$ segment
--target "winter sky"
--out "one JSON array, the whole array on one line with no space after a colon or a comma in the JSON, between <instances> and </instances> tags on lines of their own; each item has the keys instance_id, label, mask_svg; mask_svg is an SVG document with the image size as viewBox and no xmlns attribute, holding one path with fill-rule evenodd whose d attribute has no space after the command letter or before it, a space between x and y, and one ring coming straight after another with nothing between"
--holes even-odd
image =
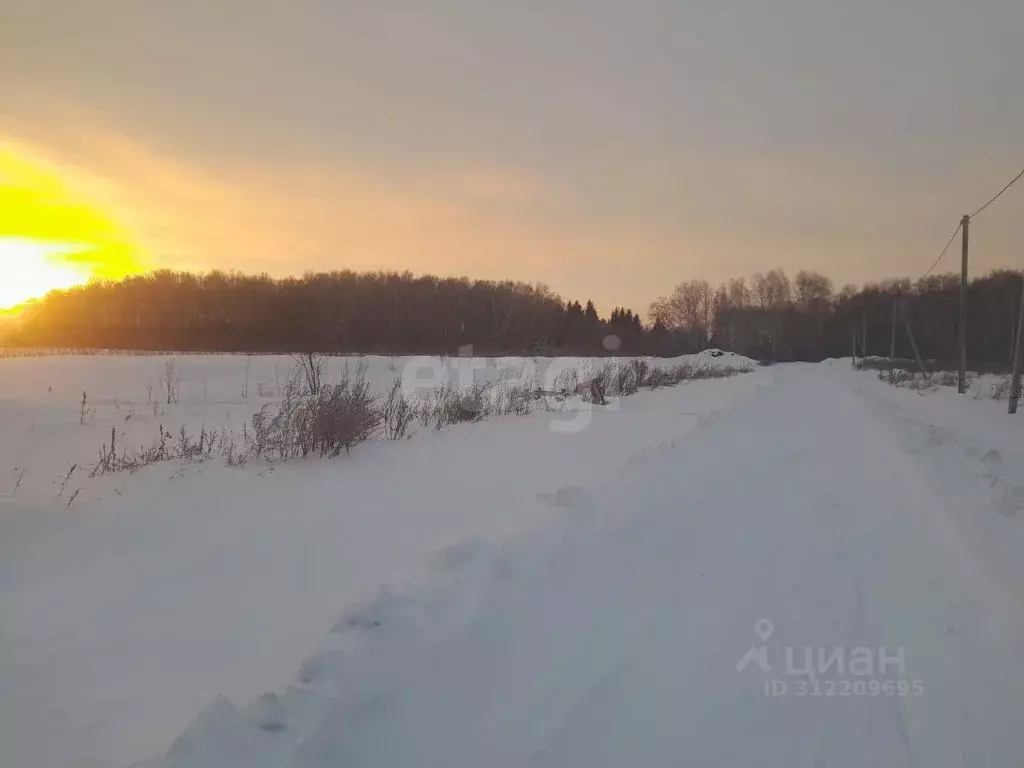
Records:
<instances>
[{"instance_id":1,"label":"winter sky","mask_svg":"<svg viewBox=\"0 0 1024 768\"><path fill-rule=\"evenodd\" d=\"M717 280L773 268L820 270L840 284L923 272L959 222L1024 167L1024 4L1017 0L696 2L413 0L0 0L0 142L60 176L83 200L128 231L150 266L235 269L285 274L314 269L392 269L545 282L565 297L594 299L603 313L620 304L640 310L681 278ZM1023 187L1006 195L972 226L972 271L1024 264ZM955 269L958 250L942 266Z\"/></svg>"}]
</instances>

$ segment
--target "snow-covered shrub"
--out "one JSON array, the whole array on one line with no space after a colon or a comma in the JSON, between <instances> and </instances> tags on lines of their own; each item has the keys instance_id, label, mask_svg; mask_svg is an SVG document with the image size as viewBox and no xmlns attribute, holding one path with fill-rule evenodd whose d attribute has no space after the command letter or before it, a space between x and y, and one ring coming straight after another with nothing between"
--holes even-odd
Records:
<instances>
[{"instance_id":1,"label":"snow-covered shrub","mask_svg":"<svg viewBox=\"0 0 1024 768\"><path fill-rule=\"evenodd\" d=\"M959 377L958 372L950 371L939 371L930 377L932 386L947 387L955 387L959 385ZM966 379L967 386L969 387L975 375L971 372L967 372Z\"/></svg>"},{"instance_id":2,"label":"snow-covered shrub","mask_svg":"<svg viewBox=\"0 0 1024 768\"><path fill-rule=\"evenodd\" d=\"M339 383L331 385L321 384L318 392L304 397L297 395L294 385L287 387L284 399L277 405L269 404L253 417L252 453L256 456L268 459L285 459L316 454L334 457L371 437L380 426L382 415L374 396L370 395L365 363L360 360L354 373L350 373L347 366Z\"/></svg>"},{"instance_id":3,"label":"snow-covered shrub","mask_svg":"<svg viewBox=\"0 0 1024 768\"><path fill-rule=\"evenodd\" d=\"M915 390L921 390L927 388L927 380L919 372L903 368L893 368L887 372L883 371L879 371L878 375L879 379L894 386L907 388Z\"/></svg>"},{"instance_id":4,"label":"snow-covered shrub","mask_svg":"<svg viewBox=\"0 0 1024 768\"><path fill-rule=\"evenodd\" d=\"M535 382L506 380L500 382L491 389L491 395L488 410L488 415L525 415L534 411L538 405L538 387Z\"/></svg>"},{"instance_id":5,"label":"snow-covered shrub","mask_svg":"<svg viewBox=\"0 0 1024 768\"><path fill-rule=\"evenodd\" d=\"M302 418L301 427L298 431L299 449L304 457L317 451L322 456L337 457L343 448L347 451L372 436L380 422L380 415L375 403L375 399L368 394L368 386L364 380L356 385L341 384L325 386L320 393L304 402L300 412Z\"/></svg>"},{"instance_id":6,"label":"snow-covered shrub","mask_svg":"<svg viewBox=\"0 0 1024 768\"><path fill-rule=\"evenodd\" d=\"M669 386L674 386L685 380L688 380L694 377L694 366L689 363L681 363L668 367L657 367L651 370L647 377L648 381L647 386L652 389Z\"/></svg>"},{"instance_id":7,"label":"snow-covered shrub","mask_svg":"<svg viewBox=\"0 0 1024 768\"><path fill-rule=\"evenodd\" d=\"M991 391L991 398L997 400L1008 400L1011 394L1012 378L1011 376L1006 376L1006 377L994 385Z\"/></svg>"},{"instance_id":8,"label":"snow-covered shrub","mask_svg":"<svg viewBox=\"0 0 1024 768\"><path fill-rule=\"evenodd\" d=\"M558 372L553 382L553 390L560 393L564 396L576 393L580 382L580 377L578 369L574 368L567 368Z\"/></svg>"},{"instance_id":9,"label":"snow-covered shrub","mask_svg":"<svg viewBox=\"0 0 1024 768\"><path fill-rule=\"evenodd\" d=\"M958 387L958 371L939 371L926 375L918 371L904 368L894 368L888 371L879 371L879 379L894 386L910 389L916 391L924 391L937 389L941 387ZM972 372L967 373L967 384L969 387L977 375Z\"/></svg>"},{"instance_id":10,"label":"snow-covered shrub","mask_svg":"<svg viewBox=\"0 0 1024 768\"><path fill-rule=\"evenodd\" d=\"M408 429L417 414L413 403L405 394L400 377L396 377L388 394L385 398L381 410L381 419L384 436L388 439L399 440L407 436Z\"/></svg>"},{"instance_id":11,"label":"snow-covered shrub","mask_svg":"<svg viewBox=\"0 0 1024 768\"><path fill-rule=\"evenodd\" d=\"M425 425L431 425L437 431L458 423L469 423L479 421L488 415L488 384L477 384L467 388L458 389L448 382L439 387L429 396L424 399L421 409L421 419Z\"/></svg>"},{"instance_id":12,"label":"snow-covered shrub","mask_svg":"<svg viewBox=\"0 0 1024 768\"><path fill-rule=\"evenodd\" d=\"M631 395L636 393L640 389L646 386L651 369L649 363L642 359L633 359L629 363L620 373L619 385L618 390L621 395Z\"/></svg>"},{"instance_id":13,"label":"snow-covered shrub","mask_svg":"<svg viewBox=\"0 0 1024 768\"><path fill-rule=\"evenodd\" d=\"M599 368L589 368L585 372L576 388L576 393L580 395L584 402L602 405L607 405L607 396L614 396L618 394L619 380L619 372L617 363L607 359Z\"/></svg>"},{"instance_id":14,"label":"snow-covered shrub","mask_svg":"<svg viewBox=\"0 0 1024 768\"><path fill-rule=\"evenodd\" d=\"M749 372L751 369L747 367L721 366L702 366L694 369L691 376L687 377L694 379L714 379L730 377L737 374Z\"/></svg>"}]
</instances>

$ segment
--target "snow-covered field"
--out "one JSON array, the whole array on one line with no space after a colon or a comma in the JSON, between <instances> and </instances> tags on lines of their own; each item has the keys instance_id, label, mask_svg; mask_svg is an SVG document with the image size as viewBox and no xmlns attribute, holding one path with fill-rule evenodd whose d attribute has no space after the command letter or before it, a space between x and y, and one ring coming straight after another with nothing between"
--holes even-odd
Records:
<instances>
[{"instance_id":1,"label":"snow-covered field","mask_svg":"<svg viewBox=\"0 0 1024 768\"><path fill-rule=\"evenodd\" d=\"M5 765L34 766L122 766L164 749L200 709L221 693L240 703L287 684L303 658L317 650L342 612L385 587L416 583L433 570L431 557L446 547L498 540L550 524L558 508L535 498L573 484L587 486L613 474L622 464L693 427L706 414L754 391L749 377L695 382L670 391L644 392L597 409L575 399L532 414L455 427L439 434L424 428L410 440L368 442L344 458L226 468L216 457L205 464L166 462L135 473L89 478L89 468L114 427L119 445L149 444L159 430L238 429L279 392L295 362L289 357L178 356L174 362L181 379L178 401L168 405L159 385L169 358L142 356L0 358L0 735ZM366 357L373 389L384 392L396 376L423 393L448 380L457 386L509 376L534 378L545 387L564 369L592 369L600 362L577 359L426 359ZM705 354L690 361L699 366L746 365L746 359ZM336 379L346 361L333 358L326 379Z\"/></svg>"},{"instance_id":2,"label":"snow-covered field","mask_svg":"<svg viewBox=\"0 0 1024 768\"><path fill-rule=\"evenodd\" d=\"M1024 764L1024 590L1024 418L1007 416L1003 402L892 387L845 361L757 369L750 374L638 394L588 414L585 427L566 430L556 425L580 414L541 412L363 445L344 459L228 469L212 461L183 473L163 464L126 478L99 478L68 509L44 480L0 497L0 740L10 765L122 766L137 760L162 768L585 766L653 765L1012 766ZM33 361L1 415L26 448L8 456L57 467L77 455L78 410L75 399L59 419L47 405L49 379L59 377L65 396L115 377L125 396L159 364L136 361ZM207 408L213 381L224 382L208 416L251 413L256 406L238 397L240 359L197 359L188 408ZM95 419L117 419L118 407L105 402ZM33 412L51 440L33 438Z\"/></svg>"},{"instance_id":3,"label":"snow-covered field","mask_svg":"<svg viewBox=\"0 0 1024 768\"><path fill-rule=\"evenodd\" d=\"M161 428L175 437L183 425L192 436L202 430L235 433L241 443L241 430L262 407L277 402L296 370L296 360L287 356L249 357L241 355L105 355L0 357L0 424L5 434L0 443L0 494L9 494L16 483L20 500L52 501L65 485L64 501L81 488L75 503L122 490L123 476L104 482L83 482L103 446L110 444L113 427L118 450L152 444ZM327 358L324 382L337 381L346 367L351 373L362 360L373 392L385 393L397 377L407 390L423 397L445 384L464 389L481 382L523 381L550 391L563 382L563 372L578 372L581 380L605 364L604 358L461 358L368 356L357 358ZM727 352L715 357L709 352L670 360L648 359L653 366L663 367L688 362L699 368L747 367L752 361ZM549 398L541 403L546 410L562 409L555 428L567 430L585 425L592 412L578 401L560 405ZM166 380L173 380L174 397L168 402ZM66 484L64 480L72 466L78 467Z\"/></svg>"}]
</instances>

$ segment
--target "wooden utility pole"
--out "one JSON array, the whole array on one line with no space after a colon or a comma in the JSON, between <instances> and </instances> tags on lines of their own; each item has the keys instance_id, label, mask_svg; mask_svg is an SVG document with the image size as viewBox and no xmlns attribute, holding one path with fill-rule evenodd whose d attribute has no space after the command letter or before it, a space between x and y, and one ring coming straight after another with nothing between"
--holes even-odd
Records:
<instances>
[{"instance_id":1,"label":"wooden utility pole","mask_svg":"<svg viewBox=\"0 0 1024 768\"><path fill-rule=\"evenodd\" d=\"M862 361L866 367L867 349L867 314L865 310L862 316L862 336L861 340L862 348Z\"/></svg>"},{"instance_id":2,"label":"wooden utility pole","mask_svg":"<svg viewBox=\"0 0 1024 768\"><path fill-rule=\"evenodd\" d=\"M891 328L890 353L890 361L895 358L896 342L897 315L898 307L898 298L899 294L898 293L894 295L893 302Z\"/></svg>"},{"instance_id":3,"label":"wooden utility pole","mask_svg":"<svg viewBox=\"0 0 1024 768\"><path fill-rule=\"evenodd\" d=\"M964 215L961 222L962 236L962 258L960 296L959 350L959 365L958 390L961 395L967 391L967 337L966 333L967 313L968 248L970 215Z\"/></svg>"},{"instance_id":4,"label":"wooden utility pole","mask_svg":"<svg viewBox=\"0 0 1024 768\"><path fill-rule=\"evenodd\" d=\"M897 307L901 316L917 362L922 375L927 379L928 373L925 367L914 338L910 324L902 305L897 297Z\"/></svg>"},{"instance_id":5,"label":"wooden utility pole","mask_svg":"<svg viewBox=\"0 0 1024 768\"><path fill-rule=\"evenodd\" d=\"M1022 291L1019 314L1016 330L1009 402L1008 413L1013 414L1017 413L1018 401L1021 396L1021 339L1024 334L1024 276L1022 276Z\"/></svg>"}]
</instances>

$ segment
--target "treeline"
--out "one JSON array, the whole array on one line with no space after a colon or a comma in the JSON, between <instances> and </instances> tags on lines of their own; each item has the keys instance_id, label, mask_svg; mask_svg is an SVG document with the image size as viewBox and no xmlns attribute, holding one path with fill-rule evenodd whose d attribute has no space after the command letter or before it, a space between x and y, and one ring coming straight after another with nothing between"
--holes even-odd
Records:
<instances>
[{"instance_id":1,"label":"treeline","mask_svg":"<svg viewBox=\"0 0 1024 768\"><path fill-rule=\"evenodd\" d=\"M811 361L851 355L853 331L861 337L866 319L867 355L889 356L895 296L901 295L901 304L922 356L946 364L957 359L960 277L953 274L933 275L912 283L909 279L889 280L857 287L848 284L836 293L830 279L818 273L801 271L791 281L781 269L755 274L751 280L735 279L714 288L704 280L679 283L671 294L654 302L649 310L653 319L688 338L689 347L708 343L763 360L786 361ZM1012 345L1022 288L1022 273L1009 270L998 270L969 282L967 332L969 356L972 364L1006 364L1012 357ZM897 325L895 356L908 358L914 354L902 320Z\"/></svg>"},{"instance_id":2,"label":"treeline","mask_svg":"<svg viewBox=\"0 0 1024 768\"><path fill-rule=\"evenodd\" d=\"M867 352L872 355L889 355L893 300L898 291L923 357L945 361L955 360L958 328L959 278L955 275L935 275L913 283L906 279L843 287L837 293L828 277L804 270L791 279L779 269L714 286L702 280L685 281L650 306L648 326L629 308L617 308L602 318L593 302L564 301L543 285L386 273L331 272L284 279L217 272L202 275L165 271L130 277L118 282L97 282L52 294L30 305L3 342L12 346L268 353L314 352L341 353L457 354L471 344L474 354L587 355L615 354L672 356L715 346L767 361L812 361L850 355L852 334L867 318ZM1021 273L1003 269L973 280L969 285L968 340L972 363L1004 363L1009 359L1022 286ZM912 352L901 322L897 337L896 356L909 357Z\"/></svg>"},{"instance_id":3,"label":"treeline","mask_svg":"<svg viewBox=\"0 0 1024 768\"><path fill-rule=\"evenodd\" d=\"M334 353L458 353L469 344L477 355L522 354L606 354L604 339L613 334L622 340L622 349L636 354L655 353L644 345L644 330L639 315L628 309L618 309L602 320L592 302L564 302L543 285L436 277L387 272L361 273L345 271L276 279L269 276L216 272L201 275L162 270L113 282L96 282L51 294L26 308L21 323L6 339L7 345L22 346L269 353L313 352Z\"/></svg>"}]
</instances>

